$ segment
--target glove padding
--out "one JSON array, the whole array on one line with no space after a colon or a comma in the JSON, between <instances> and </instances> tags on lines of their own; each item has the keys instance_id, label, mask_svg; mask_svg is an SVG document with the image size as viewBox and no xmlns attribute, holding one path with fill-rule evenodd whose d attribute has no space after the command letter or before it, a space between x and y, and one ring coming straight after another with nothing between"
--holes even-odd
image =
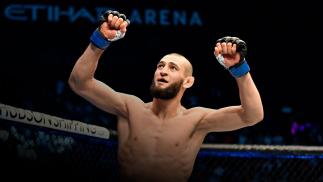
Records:
<instances>
[{"instance_id":1,"label":"glove padding","mask_svg":"<svg viewBox=\"0 0 323 182\"><path fill-rule=\"evenodd\" d=\"M123 19L125 21L127 21L128 25L130 24L130 20L126 18L126 15L122 14L117 11L108 10L104 12L100 17L100 24L99 24L101 27L102 23L104 23L110 14L113 14L111 15L116 16Z\"/></svg>"},{"instance_id":2,"label":"glove padding","mask_svg":"<svg viewBox=\"0 0 323 182\"><path fill-rule=\"evenodd\" d=\"M247 46L245 42L237 37L233 37L227 36L222 38L221 38L216 41L216 43L221 43L225 42L227 43L231 42L232 44L236 44L237 46L236 53L237 51L240 55L240 59L239 63L240 62L245 58L247 51Z\"/></svg>"},{"instance_id":3,"label":"glove padding","mask_svg":"<svg viewBox=\"0 0 323 182\"><path fill-rule=\"evenodd\" d=\"M238 63L228 68L224 63L224 58L220 53L216 58L220 64L230 71L231 74L235 77L240 77L244 75L250 71L250 68L245 59L245 57L247 53L247 46L245 42L237 37L233 37L227 36L217 40L216 43L223 43L223 42L227 43L231 42L232 44L236 44L237 47L236 50L240 55L240 59Z\"/></svg>"},{"instance_id":4,"label":"glove padding","mask_svg":"<svg viewBox=\"0 0 323 182\"><path fill-rule=\"evenodd\" d=\"M97 47L104 50L109 46L112 41L115 41L120 39L124 37L125 35L125 33L123 33L119 30L117 30L115 37L111 39L107 39L101 32L100 29L102 24L107 21L108 16L111 14L113 14L113 15L123 19L123 20L127 21L128 25L130 24L130 20L128 20L124 14L121 14L117 11L106 10L100 17L99 22L99 26L93 33L90 38L91 43L95 45Z\"/></svg>"}]
</instances>

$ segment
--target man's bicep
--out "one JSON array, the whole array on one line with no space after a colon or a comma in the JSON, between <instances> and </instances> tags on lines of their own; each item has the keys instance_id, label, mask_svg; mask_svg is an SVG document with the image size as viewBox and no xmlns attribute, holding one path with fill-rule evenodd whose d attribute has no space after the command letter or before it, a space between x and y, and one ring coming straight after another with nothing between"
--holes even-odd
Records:
<instances>
[{"instance_id":1,"label":"man's bicep","mask_svg":"<svg viewBox=\"0 0 323 182\"><path fill-rule=\"evenodd\" d=\"M128 111L126 102L129 95L117 92L110 87L104 83L98 80L93 79L90 83L89 81L87 88L79 92L78 94L97 107L102 110L107 112L118 116L127 117L128 115Z\"/></svg>"},{"instance_id":2,"label":"man's bicep","mask_svg":"<svg viewBox=\"0 0 323 182\"><path fill-rule=\"evenodd\" d=\"M240 106L231 106L229 107L225 107L217 110L213 109L203 108L204 116L199 124L199 128L200 128L207 131L208 132L219 132L230 131L242 128L250 125L241 118L243 110Z\"/></svg>"}]
</instances>

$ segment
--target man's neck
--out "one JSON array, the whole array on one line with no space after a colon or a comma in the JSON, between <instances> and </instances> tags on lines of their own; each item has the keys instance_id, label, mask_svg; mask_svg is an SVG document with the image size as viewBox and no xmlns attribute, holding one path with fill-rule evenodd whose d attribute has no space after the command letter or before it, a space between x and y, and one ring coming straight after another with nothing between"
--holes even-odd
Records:
<instances>
[{"instance_id":1,"label":"man's neck","mask_svg":"<svg viewBox=\"0 0 323 182\"><path fill-rule=\"evenodd\" d=\"M154 98L152 103L151 108L154 114L161 119L165 119L174 117L178 115L182 110L182 107L179 99L175 97L176 98L170 99L166 99L168 100Z\"/></svg>"}]
</instances>

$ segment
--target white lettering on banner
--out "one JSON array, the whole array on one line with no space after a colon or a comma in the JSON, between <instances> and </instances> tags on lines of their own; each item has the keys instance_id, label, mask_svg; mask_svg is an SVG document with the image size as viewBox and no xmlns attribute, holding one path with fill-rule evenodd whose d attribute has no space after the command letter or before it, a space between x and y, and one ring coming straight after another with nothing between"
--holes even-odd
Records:
<instances>
[{"instance_id":1,"label":"white lettering on banner","mask_svg":"<svg viewBox=\"0 0 323 182\"><path fill-rule=\"evenodd\" d=\"M17 108L12 106L6 105L0 103L0 123L2 119L5 120L12 121L38 126L64 131L67 131L80 134L97 137L100 138L109 139L110 135L110 131L104 127L93 125L78 121L65 119L38 112L32 111L25 109Z\"/></svg>"},{"instance_id":2,"label":"white lettering on banner","mask_svg":"<svg viewBox=\"0 0 323 182\"><path fill-rule=\"evenodd\" d=\"M14 21L21 21L25 22L30 21L35 22L39 21L56 22L66 21L73 23L82 20L88 21L91 23L97 23L98 18L105 10L114 8L102 7L96 7L93 11L86 8L77 8L73 6L62 7L57 5L31 4L10 4L5 7L4 12L5 17L9 20ZM203 26L202 20L200 14L196 11L177 10L167 9L162 9L158 10L154 9L146 9L142 10L136 9L132 9L130 12L130 16L128 17L133 24L146 25L173 26Z\"/></svg>"}]
</instances>

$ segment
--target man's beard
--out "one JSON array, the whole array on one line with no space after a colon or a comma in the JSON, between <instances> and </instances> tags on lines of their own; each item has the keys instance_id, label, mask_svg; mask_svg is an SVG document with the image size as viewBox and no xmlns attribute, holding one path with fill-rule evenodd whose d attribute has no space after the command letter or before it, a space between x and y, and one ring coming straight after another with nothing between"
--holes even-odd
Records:
<instances>
[{"instance_id":1,"label":"man's beard","mask_svg":"<svg viewBox=\"0 0 323 182\"><path fill-rule=\"evenodd\" d=\"M150 92L153 97L159 99L164 99L166 100L174 98L178 93L183 83L183 80L180 80L172 84L165 88L157 88L154 79L150 87Z\"/></svg>"}]
</instances>

